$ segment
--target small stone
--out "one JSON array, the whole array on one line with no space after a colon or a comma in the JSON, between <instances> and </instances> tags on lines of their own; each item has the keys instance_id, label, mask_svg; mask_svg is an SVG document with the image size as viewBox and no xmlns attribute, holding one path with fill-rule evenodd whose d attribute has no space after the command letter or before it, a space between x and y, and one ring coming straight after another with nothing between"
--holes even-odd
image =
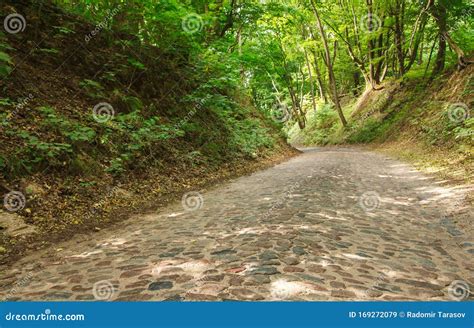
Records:
<instances>
[{"instance_id":1,"label":"small stone","mask_svg":"<svg viewBox=\"0 0 474 328\"><path fill-rule=\"evenodd\" d=\"M234 286L240 286L244 280L243 278L238 276L233 276L235 277L230 278L229 283L229 285Z\"/></svg>"},{"instance_id":2,"label":"small stone","mask_svg":"<svg viewBox=\"0 0 474 328\"><path fill-rule=\"evenodd\" d=\"M187 293L186 295L186 299L201 301L217 301L218 299L218 297L213 295L202 294L194 293Z\"/></svg>"},{"instance_id":3,"label":"small stone","mask_svg":"<svg viewBox=\"0 0 474 328\"><path fill-rule=\"evenodd\" d=\"M208 275L199 280L204 281L209 281L218 282L223 280L224 278L224 274L219 274L217 275Z\"/></svg>"},{"instance_id":4,"label":"small stone","mask_svg":"<svg viewBox=\"0 0 474 328\"><path fill-rule=\"evenodd\" d=\"M331 287L341 289L346 288L345 284L341 282L335 281L331 281L330 284Z\"/></svg>"},{"instance_id":5,"label":"small stone","mask_svg":"<svg viewBox=\"0 0 474 328\"><path fill-rule=\"evenodd\" d=\"M366 294L368 295L366 296L373 297L379 297L383 295L383 292L378 290L372 289L368 289L370 290L367 290Z\"/></svg>"},{"instance_id":6,"label":"small stone","mask_svg":"<svg viewBox=\"0 0 474 328\"><path fill-rule=\"evenodd\" d=\"M132 297L136 297L137 295L141 295L139 294L145 290L142 288L136 288L134 289L122 291L119 295L121 297L128 297L126 296Z\"/></svg>"},{"instance_id":7,"label":"small stone","mask_svg":"<svg viewBox=\"0 0 474 328\"><path fill-rule=\"evenodd\" d=\"M425 288L431 290L440 290L444 287L442 286L433 284L428 282L422 281L413 280L409 279L405 279L399 278L401 279L396 279L395 282L399 283L403 283L409 285L421 288Z\"/></svg>"},{"instance_id":8,"label":"small stone","mask_svg":"<svg viewBox=\"0 0 474 328\"><path fill-rule=\"evenodd\" d=\"M232 249L222 249L224 250L219 250L211 252L211 255L222 256L233 254L234 254L238 251L236 251Z\"/></svg>"},{"instance_id":9,"label":"small stone","mask_svg":"<svg viewBox=\"0 0 474 328\"><path fill-rule=\"evenodd\" d=\"M178 277L174 280L178 283L182 283L187 282L193 279L193 277L189 275L182 275Z\"/></svg>"},{"instance_id":10,"label":"small stone","mask_svg":"<svg viewBox=\"0 0 474 328\"><path fill-rule=\"evenodd\" d=\"M266 251L262 253L261 253L259 257L262 260L268 261L269 260L278 259L278 257L276 253L271 251Z\"/></svg>"},{"instance_id":11,"label":"small stone","mask_svg":"<svg viewBox=\"0 0 474 328\"><path fill-rule=\"evenodd\" d=\"M136 276L139 276L144 271L140 270L130 270L132 271L127 271L123 272L120 276L120 278L128 278Z\"/></svg>"},{"instance_id":12,"label":"small stone","mask_svg":"<svg viewBox=\"0 0 474 328\"><path fill-rule=\"evenodd\" d=\"M154 282L149 285L148 290L155 291L157 290L170 289L173 287L173 283L170 281L157 281L159 282Z\"/></svg>"},{"instance_id":13,"label":"small stone","mask_svg":"<svg viewBox=\"0 0 474 328\"><path fill-rule=\"evenodd\" d=\"M350 291L344 290L333 290L331 291L331 295L332 297L345 298L356 298L356 297L355 293Z\"/></svg>"},{"instance_id":14,"label":"small stone","mask_svg":"<svg viewBox=\"0 0 474 328\"><path fill-rule=\"evenodd\" d=\"M86 294L84 295L77 295L75 298L75 300L83 300L81 301L93 300L95 299L93 295Z\"/></svg>"},{"instance_id":15,"label":"small stone","mask_svg":"<svg viewBox=\"0 0 474 328\"><path fill-rule=\"evenodd\" d=\"M148 285L149 281L145 280L139 280L141 281L137 281L133 283L126 285L125 288L132 288L143 287L147 285Z\"/></svg>"},{"instance_id":16,"label":"small stone","mask_svg":"<svg viewBox=\"0 0 474 328\"><path fill-rule=\"evenodd\" d=\"M226 272L235 273L239 273L244 271L247 269L244 267L237 267L235 268L231 268L226 270Z\"/></svg>"},{"instance_id":17,"label":"small stone","mask_svg":"<svg viewBox=\"0 0 474 328\"><path fill-rule=\"evenodd\" d=\"M90 288L86 288L81 285L76 285L71 288L71 291L76 292L89 292L90 290Z\"/></svg>"},{"instance_id":18,"label":"small stone","mask_svg":"<svg viewBox=\"0 0 474 328\"><path fill-rule=\"evenodd\" d=\"M231 290L231 294L238 298L240 300L245 300L252 301L263 300L264 298L263 296L250 290L243 288L236 288L238 289L233 289Z\"/></svg>"},{"instance_id":19,"label":"small stone","mask_svg":"<svg viewBox=\"0 0 474 328\"><path fill-rule=\"evenodd\" d=\"M298 246L294 246L292 250L294 254L299 255L305 255L307 252L303 249L305 248Z\"/></svg>"},{"instance_id":20,"label":"small stone","mask_svg":"<svg viewBox=\"0 0 474 328\"><path fill-rule=\"evenodd\" d=\"M277 274L280 272L274 267L268 266L270 267L261 267L251 270L251 274L259 274L270 275Z\"/></svg>"},{"instance_id":21,"label":"small stone","mask_svg":"<svg viewBox=\"0 0 474 328\"><path fill-rule=\"evenodd\" d=\"M311 282L319 284L323 284L324 283L324 279L320 277L316 277L308 274L302 273L297 273L296 275L301 278L305 280L311 281Z\"/></svg>"},{"instance_id":22,"label":"small stone","mask_svg":"<svg viewBox=\"0 0 474 328\"><path fill-rule=\"evenodd\" d=\"M46 294L42 297L41 298L41 299L46 300L63 300L68 299L73 295L72 293L64 292L54 292Z\"/></svg>"},{"instance_id":23,"label":"small stone","mask_svg":"<svg viewBox=\"0 0 474 328\"><path fill-rule=\"evenodd\" d=\"M286 272L294 273L295 272L304 272L304 270L305 269L294 266L288 266L284 268L283 271Z\"/></svg>"},{"instance_id":24,"label":"small stone","mask_svg":"<svg viewBox=\"0 0 474 328\"><path fill-rule=\"evenodd\" d=\"M317 265L310 265L307 267L308 271L309 271L313 273L322 273L326 271L326 270L323 266Z\"/></svg>"},{"instance_id":25,"label":"small stone","mask_svg":"<svg viewBox=\"0 0 474 328\"><path fill-rule=\"evenodd\" d=\"M252 276L245 282L244 283L245 286L259 286L263 284L267 284L271 282L270 278L266 275L254 275L256 276Z\"/></svg>"},{"instance_id":26,"label":"small stone","mask_svg":"<svg viewBox=\"0 0 474 328\"><path fill-rule=\"evenodd\" d=\"M297 265L299 262L297 258L293 257L287 257L289 258L285 258L281 260L284 263L288 265Z\"/></svg>"},{"instance_id":27,"label":"small stone","mask_svg":"<svg viewBox=\"0 0 474 328\"><path fill-rule=\"evenodd\" d=\"M173 295L171 296L167 297L169 298L164 299L164 301L182 301L185 299L182 296L178 295Z\"/></svg>"}]
</instances>

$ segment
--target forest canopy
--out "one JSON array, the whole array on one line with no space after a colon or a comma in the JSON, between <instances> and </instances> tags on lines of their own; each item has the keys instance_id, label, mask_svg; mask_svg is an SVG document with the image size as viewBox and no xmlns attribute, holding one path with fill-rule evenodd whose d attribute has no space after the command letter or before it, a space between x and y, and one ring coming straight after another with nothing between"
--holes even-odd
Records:
<instances>
[{"instance_id":1,"label":"forest canopy","mask_svg":"<svg viewBox=\"0 0 474 328\"><path fill-rule=\"evenodd\" d=\"M391 78L401 78L409 74L420 74L429 78L438 75L447 67L454 65L463 70L469 63L468 55L474 48L472 29L474 8L473 4L463 0L351 0L329 1L307 0L262 1L246 0L186 1L171 0L157 1L60 1L59 3L92 20L99 21L137 36L137 41L155 45L161 49L178 53L204 70L215 70L220 74L212 83L247 89L257 107L283 121L289 120L297 122L302 129L305 125L305 113L315 110L319 101L333 105L343 126L348 123L341 109L340 98L346 95L359 95L367 89L378 89L384 80Z\"/></svg>"}]
</instances>

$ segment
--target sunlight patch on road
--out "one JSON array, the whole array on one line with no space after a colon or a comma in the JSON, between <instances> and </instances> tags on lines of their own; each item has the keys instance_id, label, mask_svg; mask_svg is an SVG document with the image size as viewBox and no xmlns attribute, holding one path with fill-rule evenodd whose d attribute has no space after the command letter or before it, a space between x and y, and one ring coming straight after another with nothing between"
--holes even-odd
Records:
<instances>
[{"instance_id":1,"label":"sunlight patch on road","mask_svg":"<svg viewBox=\"0 0 474 328\"><path fill-rule=\"evenodd\" d=\"M97 251L85 252L78 254L70 256L68 257L73 258L84 258L91 257L89 256L100 254L104 252L101 250L95 250Z\"/></svg>"},{"instance_id":2,"label":"sunlight patch on road","mask_svg":"<svg viewBox=\"0 0 474 328\"><path fill-rule=\"evenodd\" d=\"M344 256L350 259L359 260L368 260L368 258L367 257L363 257L355 254L345 253L343 253L343 257Z\"/></svg>"},{"instance_id":3,"label":"sunlight patch on road","mask_svg":"<svg viewBox=\"0 0 474 328\"><path fill-rule=\"evenodd\" d=\"M391 278L395 278L393 277L399 276L402 274L398 272L393 270L384 269L383 271L382 269L383 274L388 277Z\"/></svg>"},{"instance_id":4,"label":"sunlight patch on road","mask_svg":"<svg viewBox=\"0 0 474 328\"><path fill-rule=\"evenodd\" d=\"M204 272L211 268L211 261L201 260L196 260L185 262L174 260L166 260L157 264L153 267L151 271L152 275L157 276L173 273L178 271L182 273L183 272L192 276L196 279L201 278ZM213 264L216 265L216 263Z\"/></svg>"},{"instance_id":5,"label":"sunlight patch on road","mask_svg":"<svg viewBox=\"0 0 474 328\"><path fill-rule=\"evenodd\" d=\"M279 300L283 300L291 298L297 296L301 296L310 293L312 290L311 285L307 283L295 281L288 281L284 279L279 279L271 283L270 288L270 293L273 299Z\"/></svg>"},{"instance_id":6,"label":"sunlight patch on road","mask_svg":"<svg viewBox=\"0 0 474 328\"><path fill-rule=\"evenodd\" d=\"M322 213L317 213L318 216L328 219L342 219L328 214Z\"/></svg>"},{"instance_id":7,"label":"sunlight patch on road","mask_svg":"<svg viewBox=\"0 0 474 328\"><path fill-rule=\"evenodd\" d=\"M113 247L120 246L126 243L127 241L126 239L122 238L114 238L112 239L107 240L104 242L97 245L100 247L106 247L111 246Z\"/></svg>"},{"instance_id":8,"label":"sunlight patch on road","mask_svg":"<svg viewBox=\"0 0 474 328\"><path fill-rule=\"evenodd\" d=\"M173 213L167 216L170 218L175 217L176 217L180 216L184 214L183 212L176 212L178 213Z\"/></svg>"}]
</instances>

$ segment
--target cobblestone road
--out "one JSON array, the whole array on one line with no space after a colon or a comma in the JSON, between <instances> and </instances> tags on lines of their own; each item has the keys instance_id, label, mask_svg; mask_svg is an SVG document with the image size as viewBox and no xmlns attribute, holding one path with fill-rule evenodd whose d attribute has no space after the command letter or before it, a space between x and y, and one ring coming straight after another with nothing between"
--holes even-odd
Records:
<instances>
[{"instance_id":1,"label":"cobblestone road","mask_svg":"<svg viewBox=\"0 0 474 328\"><path fill-rule=\"evenodd\" d=\"M186 208L179 202L153 213L134 217L111 229L78 237L23 259L11 267L3 268L0 278L0 299L21 300L351 300L444 300L472 298L466 290L474 285L473 271L474 235L454 214L466 192L465 188L447 188L416 171L410 166L371 152L346 148L314 148L297 157L267 170L233 180L187 199ZM472 208L462 214L464 219L472 218Z\"/></svg>"}]
</instances>

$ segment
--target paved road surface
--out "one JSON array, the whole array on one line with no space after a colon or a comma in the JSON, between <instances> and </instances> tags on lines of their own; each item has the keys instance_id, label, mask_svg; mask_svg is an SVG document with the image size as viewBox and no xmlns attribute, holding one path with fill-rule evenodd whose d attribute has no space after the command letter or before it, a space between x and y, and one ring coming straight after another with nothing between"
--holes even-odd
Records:
<instances>
[{"instance_id":1,"label":"paved road surface","mask_svg":"<svg viewBox=\"0 0 474 328\"><path fill-rule=\"evenodd\" d=\"M441 187L439 183L417 172L410 166L367 151L345 148L312 148L303 154L275 167L224 184L207 191L189 195L184 204L179 202L161 209L157 213L134 217L114 228L74 239L28 257L3 270L0 280L0 299L23 300L334 300L446 300L469 297L465 289L473 286L473 259L474 247L472 230L464 229L452 213L464 196L462 189Z\"/></svg>"}]
</instances>

